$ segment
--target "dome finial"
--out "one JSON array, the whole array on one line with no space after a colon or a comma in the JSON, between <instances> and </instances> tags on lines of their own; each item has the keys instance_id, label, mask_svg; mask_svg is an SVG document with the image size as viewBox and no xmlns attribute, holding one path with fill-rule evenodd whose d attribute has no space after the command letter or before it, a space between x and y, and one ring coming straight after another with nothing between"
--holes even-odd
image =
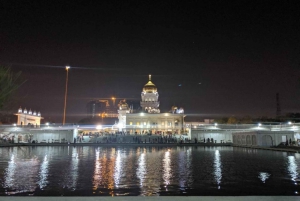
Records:
<instances>
[{"instance_id":1,"label":"dome finial","mask_svg":"<svg viewBox=\"0 0 300 201\"><path fill-rule=\"evenodd\" d=\"M151 74L149 74L149 81L151 81Z\"/></svg>"}]
</instances>

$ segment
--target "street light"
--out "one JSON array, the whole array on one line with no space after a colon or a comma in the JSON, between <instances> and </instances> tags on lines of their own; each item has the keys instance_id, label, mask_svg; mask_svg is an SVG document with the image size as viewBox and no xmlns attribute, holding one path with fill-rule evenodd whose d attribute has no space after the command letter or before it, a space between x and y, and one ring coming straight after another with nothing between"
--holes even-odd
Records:
<instances>
[{"instance_id":1,"label":"street light","mask_svg":"<svg viewBox=\"0 0 300 201\"><path fill-rule=\"evenodd\" d=\"M65 93L64 106L63 121L62 123L64 126L65 122L66 108L67 100L67 96L68 82L68 73L70 66L66 66L65 70L66 68L66 84Z\"/></svg>"},{"instance_id":2,"label":"street light","mask_svg":"<svg viewBox=\"0 0 300 201\"><path fill-rule=\"evenodd\" d=\"M113 102L113 106L115 106L115 97L112 97Z\"/></svg>"}]
</instances>

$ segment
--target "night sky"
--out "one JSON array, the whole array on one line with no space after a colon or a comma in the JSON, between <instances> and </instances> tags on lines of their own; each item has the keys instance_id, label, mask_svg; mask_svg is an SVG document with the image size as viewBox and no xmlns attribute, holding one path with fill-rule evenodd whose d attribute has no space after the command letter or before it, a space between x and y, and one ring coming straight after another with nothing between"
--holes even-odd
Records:
<instances>
[{"instance_id":1,"label":"night sky","mask_svg":"<svg viewBox=\"0 0 300 201\"><path fill-rule=\"evenodd\" d=\"M140 100L140 94L148 79L148 74L152 74L152 81L158 88L161 112L168 111L173 104L184 108L187 115L197 115L204 118L216 118L222 116L239 116L243 115L260 116L276 116L276 93L279 92L282 115L289 112L300 112L300 1L177 1L83 1L79 3L72 1L23 1L0 0L0 64L10 65L14 71L22 71L23 78L27 81L14 96L16 111L20 107L40 111L45 120L58 123L62 123L66 74L65 66L70 64L66 123L77 122L86 116L86 104L90 99L116 97L117 99Z\"/></svg>"}]
</instances>

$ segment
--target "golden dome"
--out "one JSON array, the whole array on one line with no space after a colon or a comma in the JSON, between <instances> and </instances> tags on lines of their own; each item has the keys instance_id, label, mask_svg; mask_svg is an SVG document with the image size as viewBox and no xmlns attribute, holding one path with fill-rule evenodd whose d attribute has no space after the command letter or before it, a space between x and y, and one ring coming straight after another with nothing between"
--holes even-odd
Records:
<instances>
[{"instance_id":1,"label":"golden dome","mask_svg":"<svg viewBox=\"0 0 300 201\"><path fill-rule=\"evenodd\" d=\"M143 88L143 92L149 93L153 93L157 92L157 88L154 83L152 83L151 79L151 75L149 75L149 80L147 84L145 84L145 86Z\"/></svg>"}]
</instances>

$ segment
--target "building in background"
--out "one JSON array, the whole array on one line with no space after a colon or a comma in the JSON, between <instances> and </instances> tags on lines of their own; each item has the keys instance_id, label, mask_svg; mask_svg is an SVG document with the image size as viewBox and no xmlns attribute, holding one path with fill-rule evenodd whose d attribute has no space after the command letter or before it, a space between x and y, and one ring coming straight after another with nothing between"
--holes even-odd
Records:
<instances>
[{"instance_id":1,"label":"building in background","mask_svg":"<svg viewBox=\"0 0 300 201\"><path fill-rule=\"evenodd\" d=\"M116 124L118 120L117 107L115 103L116 99L116 98L113 97L112 99L102 99L92 100L88 102L86 106L87 110L87 117L79 121L79 123L84 124L92 124L99 125L97 124L106 125L112 125Z\"/></svg>"},{"instance_id":2,"label":"building in background","mask_svg":"<svg viewBox=\"0 0 300 201\"><path fill-rule=\"evenodd\" d=\"M117 111L117 107L115 104L115 98L111 98L113 99L102 99L92 100L89 102L88 102L86 107L87 109L87 116L88 118L101 117L107 117L114 118L118 117Z\"/></svg>"}]
</instances>

